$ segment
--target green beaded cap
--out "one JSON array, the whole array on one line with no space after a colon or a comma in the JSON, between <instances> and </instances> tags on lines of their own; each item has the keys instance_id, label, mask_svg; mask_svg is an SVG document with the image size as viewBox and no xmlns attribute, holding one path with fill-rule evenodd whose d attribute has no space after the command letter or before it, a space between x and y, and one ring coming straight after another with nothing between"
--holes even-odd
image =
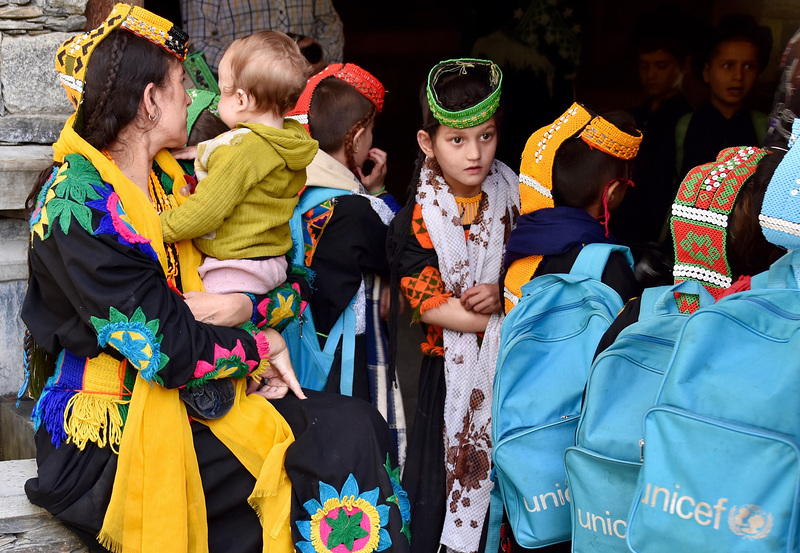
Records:
<instances>
[{"instance_id":1,"label":"green beaded cap","mask_svg":"<svg viewBox=\"0 0 800 553\"><path fill-rule=\"evenodd\" d=\"M429 73L426 87L428 103L433 115L441 124L449 127L462 129L477 126L490 119L496 112L499 104L502 80L502 71L493 61L468 58L461 58L443 61L434 66ZM441 106L436 91L436 86L441 78L452 73L466 74L471 72L482 76L484 73L492 89L489 95L474 106L458 111L450 111ZM476 69L483 70L477 73Z\"/></svg>"}]
</instances>

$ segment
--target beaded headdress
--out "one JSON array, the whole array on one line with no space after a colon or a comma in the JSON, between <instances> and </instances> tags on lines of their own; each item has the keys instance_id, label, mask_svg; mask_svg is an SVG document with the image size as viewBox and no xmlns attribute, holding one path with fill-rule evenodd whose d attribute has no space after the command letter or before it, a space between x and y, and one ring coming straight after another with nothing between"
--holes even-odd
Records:
<instances>
[{"instance_id":1,"label":"beaded headdress","mask_svg":"<svg viewBox=\"0 0 800 553\"><path fill-rule=\"evenodd\" d=\"M732 283L732 272L726 256L728 219L743 183L754 174L761 159L768 154L766 150L754 147L737 147L724 149L718 155L716 161L699 166L690 171L681 183L672 208L671 225L676 260L672 274L676 283L686 280L698 280L717 300ZM680 310L688 312L693 311L691 295L680 294L678 300Z\"/></svg>"},{"instance_id":2,"label":"beaded headdress","mask_svg":"<svg viewBox=\"0 0 800 553\"><path fill-rule=\"evenodd\" d=\"M433 116L444 126L461 129L473 127L481 124L493 117L499 106L502 81L502 73L499 67L492 61L467 58L462 58L443 61L434 66L429 73L426 88L427 100ZM436 88L442 78L452 74L473 74L486 79L491 89L489 95L473 106L457 111L451 111L442 106L439 100Z\"/></svg>"},{"instance_id":3,"label":"beaded headdress","mask_svg":"<svg viewBox=\"0 0 800 553\"><path fill-rule=\"evenodd\" d=\"M118 2L114 7L108 17L95 29L73 37L64 42L59 48L56 55L55 66L68 96L76 111L80 109L83 98L86 69L94 49L112 30L121 27L162 47L181 61L185 59L188 48L188 35L169 21L142 8Z\"/></svg>"},{"instance_id":4,"label":"beaded headdress","mask_svg":"<svg viewBox=\"0 0 800 553\"><path fill-rule=\"evenodd\" d=\"M385 89L382 83L370 73L357 65L350 63L338 63L329 65L321 71L310 78L294 109L288 113L287 117L297 120L309 131L308 118L311 102L316 88L323 79L333 77L348 83L357 90L374 105L378 114L382 111L385 94Z\"/></svg>"},{"instance_id":5,"label":"beaded headdress","mask_svg":"<svg viewBox=\"0 0 800 553\"><path fill-rule=\"evenodd\" d=\"M630 159L636 156L641 139L641 133L637 136L627 134L603 118L594 114L579 103L573 103L571 107L551 124L543 127L534 132L528 140L522 155L520 169L520 213L524 216L540 209L554 207L552 188L552 177L554 161L557 152L564 142L580 133L581 139L593 148L601 150L617 158ZM521 295L521 287L531 279L542 259L541 255L532 255L514 261L508 269L505 279L505 288L504 292L506 313L510 310Z\"/></svg>"},{"instance_id":6,"label":"beaded headdress","mask_svg":"<svg viewBox=\"0 0 800 553\"><path fill-rule=\"evenodd\" d=\"M800 132L800 119L795 119L792 126L792 130L787 144L789 149L777 167L767 188L759 217L759 221L765 238L771 243L790 250L800 248L800 147L797 143Z\"/></svg>"}]
</instances>

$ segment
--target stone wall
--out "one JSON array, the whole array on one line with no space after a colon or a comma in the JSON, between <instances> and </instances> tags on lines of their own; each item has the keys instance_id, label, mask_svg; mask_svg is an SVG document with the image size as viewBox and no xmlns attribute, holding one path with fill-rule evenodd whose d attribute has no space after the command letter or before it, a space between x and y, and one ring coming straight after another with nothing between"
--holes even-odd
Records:
<instances>
[{"instance_id":1,"label":"stone wall","mask_svg":"<svg viewBox=\"0 0 800 553\"><path fill-rule=\"evenodd\" d=\"M22 349L23 327L19 314L26 287L27 271L26 260L28 233L24 201L38 173L52 161L52 150L50 146L57 138L61 128L72 110L54 69L55 52L61 43L84 28L87 0L0 0L0 395L16 393L23 379Z\"/></svg>"},{"instance_id":2,"label":"stone wall","mask_svg":"<svg viewBox=\"0 0 800 553\"><path fill-rule=\"evenodd\" d=\"M54 70L55 51L62 42L84 28L86 21L84 16L87 0L0 0L0 100L0 144L51 144L57 137L61 127L72 110Z\"/></svg>"}]
</instances>

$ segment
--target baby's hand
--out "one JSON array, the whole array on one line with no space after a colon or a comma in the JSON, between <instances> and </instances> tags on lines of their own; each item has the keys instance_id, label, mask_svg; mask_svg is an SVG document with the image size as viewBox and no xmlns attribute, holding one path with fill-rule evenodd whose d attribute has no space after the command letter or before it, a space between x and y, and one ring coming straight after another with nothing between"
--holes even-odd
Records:
<instances>
[{"instance_id":1,"label":"baby's hand","mask_svg":"<svg viewBox=\"0 0 800 553\"><path fill-rule=\"evenodd\" d=\"M461 304L467 310L483 314L489 314L500 311L502 307L500 300L498 284L480 284L466 290L460 297Z\"/></svg>"},{"instance_id":2,"label":"baby's hand","mask_svg":"<svg viewBox=\"0 0 800 553\"><path fill-rule=\"evenodd\" d=\"M180 148L172 149L171 152L175 159L186 160L194 160L197 156L197 145L193 146L188 146Z\"/></svg>"},{"instance_id":3,"label":"baby's hand","mask_svg":"<svg viewBox=\"0 0 800 553\"><path fill-rule=\"evenodd\" d=\"M364 175L360 167L356 168L357 176L366 190L371 193L376 193L382 189L387 171L387 158L388 156L386 152L377 148L371 148L367 157L375 163L373 168L369 175Z\"/></svg>"}]
</instances>

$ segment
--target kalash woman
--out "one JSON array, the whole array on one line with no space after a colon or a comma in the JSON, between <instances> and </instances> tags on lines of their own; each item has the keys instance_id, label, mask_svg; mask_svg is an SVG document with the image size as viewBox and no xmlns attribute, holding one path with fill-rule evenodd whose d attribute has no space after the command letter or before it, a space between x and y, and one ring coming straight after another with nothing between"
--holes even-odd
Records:
<instances>
[{"instance_id":1,"label":"kalash woman","mask_svg":"<svg viewBox=\"0 0 800 553\"><path fill-rule=\"evenodd\" d=\"M38 477L26 483L27 496L75 530L93 551L180 552L336 552L408 551L406 503L391 457L388 427L367 403L336 395L314 394L304 400L280 335L263 327L258 300L239 294L220 296L204 293L196 271L200 258L190 241L164 246L157 213L183 201L187 185L183 173L166 149L186 143L186 109L190 101L181 84L187 37L179 28L139 7L118 4L99 28L67 41L57 52L56 66L75 109L54 146L55 166L32 193L30 280L22 316L37 346L55 359L55 369L35 407ZM227 413L213 421L190 418L178 391L225 378L236 384L216 398Z\"/></svg>"}]
</instances>

